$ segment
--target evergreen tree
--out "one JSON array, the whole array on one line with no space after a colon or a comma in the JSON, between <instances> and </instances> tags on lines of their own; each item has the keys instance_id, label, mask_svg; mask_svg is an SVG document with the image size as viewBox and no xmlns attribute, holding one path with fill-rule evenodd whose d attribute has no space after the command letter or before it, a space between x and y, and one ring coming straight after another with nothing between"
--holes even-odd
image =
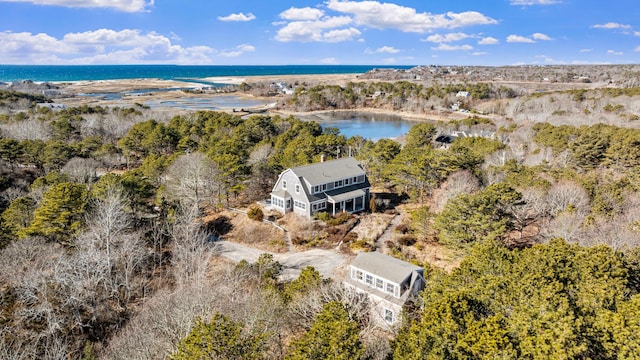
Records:
<instances>
[{"instance_id":1,"label":"evergreen tree","mask_svg":"<svg viewBox=\"0 0 640 360\"><path fill-rule=\"evenodd\" d=\"M215 313L211 321L207 323L198 318L189 334L179 342L176 352L171 356L171 360L212 359L227 359L231 360L240 359L260 359L265 358L264 347L265 334L252 335L246 333L242 324L231 320L227 317L219 313Z\"/></svg>"},{"instance_id":2,"label":"evergreen tree","mask_svg":"<svg viewBox=\"0 0 640 360\"><path fill-rule=\"evenodd\" d=\"M325 305L321 312L318 313L314 322L310 330L303 335L300 339L293 341L285 359L292 360L314 359L321 360L327 359L342 360L348 360L359 359L363 353L363 347L360 341L357 323L349 317L346 305L339 302L333 301Z\"/></svg>"},{"instance_id":3,"label":"evergreen tree","mask_svg":"<svg viewBox=\"0 0 640 360\"><path fill-rule=\"evenodd\" d=\"M66 182L54 185L43 194L43 199L39 207L35 210L33 220L28 228L25 229L26 235L37 236L43 236L52 240L60 242L65 242L81 230L83 219L87 205L87 190L83 185Z\"/></svg>"}]
</instances>

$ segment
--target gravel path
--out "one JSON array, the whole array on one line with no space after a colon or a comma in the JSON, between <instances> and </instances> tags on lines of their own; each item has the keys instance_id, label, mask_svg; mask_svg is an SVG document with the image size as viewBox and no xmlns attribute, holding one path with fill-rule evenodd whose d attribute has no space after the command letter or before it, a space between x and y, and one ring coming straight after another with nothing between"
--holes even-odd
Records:
<instances>
[{"instance_id":1,"label":"gravel path","mask_svg":"<svg viewBox=\"0 0 640 360\"><path fill-rule=\"evenodd\" d=\"M284 268L281 278L288 279L292 279L297 277L301 270L308 266L313 266L324 278L333 278L337 280L342 280L341 274L350 262L350 258L336 250L313 249L302 252L272 253L275 261L280 262ZM255 262L261 254L267 252L233 242L225 241L216 242L217 250L221 255L235 262L245 260L251 263Z\"/></svg>"},{"instance_id":2,"label":"gravel path","mask_svg":"<svg viewBox=\"0 0 640 360\"><path fill-rule=\"evenodd\" d=\"M400 225L404 217L402 213L398 212L389 224L381 236L376 239L376 247L378 252L385 253L387 248L386 243L388 241L393 240L394 231L398 225Z\"/></svg>"}]
</instances>

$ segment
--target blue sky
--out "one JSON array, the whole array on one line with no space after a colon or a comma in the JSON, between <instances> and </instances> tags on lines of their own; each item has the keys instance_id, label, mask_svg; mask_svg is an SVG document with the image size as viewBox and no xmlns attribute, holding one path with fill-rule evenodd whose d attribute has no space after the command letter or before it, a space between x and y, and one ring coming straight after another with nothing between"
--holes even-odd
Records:
<instances>
[{"instance_id":1,"label":"blue sky","mask_svg":"<svg viewBox=\"0 0 640 360\"><path fill-rule=\"evenodd\" d=\"M0 64L156 64L263 65L311 64L429 65L603 64L638 63L640 59L640 5L637 0L421 0L380 2L346 0L292 1L238 0L232 1L212 0L0 0Z\"/></svg>"}]
</instances>

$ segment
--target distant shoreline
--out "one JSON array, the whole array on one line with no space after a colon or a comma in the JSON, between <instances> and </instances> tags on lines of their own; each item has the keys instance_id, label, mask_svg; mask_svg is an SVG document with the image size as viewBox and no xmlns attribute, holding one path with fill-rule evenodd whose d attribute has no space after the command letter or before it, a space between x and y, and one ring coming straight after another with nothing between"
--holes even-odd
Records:
<instances>
[{"instance_id":1,"label":"distant shoreline","mask_svg":"<svg viewBox=\"0 0 640 360\"><path fill-rule=\"evenodd\" d=\"M362 74L374 69L408 69L414 66L364 65L269 65L265 66L257 65L191 65L187 66L177 65L0 65L0 82L10 82L26 80L37 82L64 82L87 81L116 80L149 79L184 81L221 77L279 76L292 75L315 75Z\"/></svg>"}]
</instances>

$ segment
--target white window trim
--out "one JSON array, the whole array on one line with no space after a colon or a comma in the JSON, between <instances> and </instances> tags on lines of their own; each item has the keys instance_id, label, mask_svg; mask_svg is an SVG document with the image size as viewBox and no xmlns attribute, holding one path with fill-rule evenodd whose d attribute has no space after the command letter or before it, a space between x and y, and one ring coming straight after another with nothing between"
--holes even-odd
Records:
<instances>
[{"instance_id":1,"label":"white window trim","mask_svg":"<svg viewBox=\"0 0 640 360\"><path fill-rule=\"evenodd\" d=\"M390 324L394 322L395 318L395 312L391 309L385 307L384 310L384 321ZM390 315L391 319L388 319L388 315Z\"/></svg>"}]
</instances>

